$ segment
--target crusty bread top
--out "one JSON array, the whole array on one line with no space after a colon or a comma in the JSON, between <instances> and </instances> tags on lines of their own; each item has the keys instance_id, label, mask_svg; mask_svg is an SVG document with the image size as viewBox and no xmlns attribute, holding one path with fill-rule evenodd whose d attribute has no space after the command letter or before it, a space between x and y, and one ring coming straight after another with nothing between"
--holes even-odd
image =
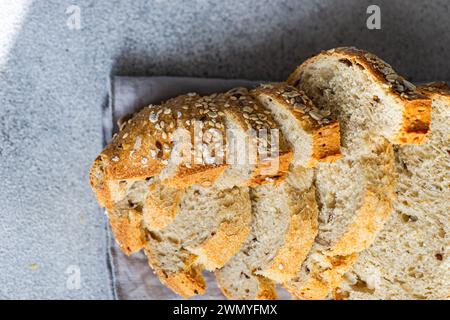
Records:
<instances>
[{"instance_id":1,"label":"crusty bread top","mask_svg":"<svg viewBox=\"0 0 450 320\"><path fill-rule=\"evenodd\" d=\"M222 98L226 101L224 104L225 108L231 109L241 114L248 130L264 130L279 129L278 125L271 114L271 112L254 99L246 88L235 88L222 95ZM281 154L291 151L282 133L279 134L279 141L269 141L272 137L268 131L267 140L268 145L275 143L279 143L279 150Z\"/></svg>"},{"instance_id":2,"label":"crusty bread top","mask_svg":"<svg viewBox=\"0 0 450 320\"><path fill-rule=\"evenodd\" d=\"M281 182L285 177L293 156L292 150L290 146L287 142L277 123L273 117L270 111L257 101L246 88L235 88L220 96L223 102L224 111L241 124L243 130L249 134L250 141L256 148L256 155L255 167L252 178L248 184L252 186L275 182L276 183Z\"/></svg>"},{"instance_id":3,"label":"crusty bread top","mask_svg":"<svg viewBox=\"0 0 450 320\"><path fill-rule=\"evenodd\" d=\"M184 129L191 133L191 138L194 139L194 123L198 122L203 133L212 128L221 132L225 130L223 118L224 114L218 110L212 101L214 96L201 97L194 93L190 93L169 100L159 106L150 105L144 108L123 124L120 132L116 134L100 155L107 180L124 179L140 179L157 175L168 164L173 145L174 134L177 129ZM196 164L191 164L195 161L182 165L177 175L181 177L193 175L202 170L204 166L211 167L225 166L225 164L217 164L213 161L208 163L208 159L196 158Z\"/></svg>"},{"instance_id":4,"label":"crusty bread top","mask_svg":"<svg viewBox=\"0 0 450 320\"><path fill-rule=\"evenodd\" d=\"M317 161L330 162L337 160L341 156L340 147L340 140L339 123L329 110L319 110L304 92L296 88L285 83L272 83L265 84L252 91L253 96L267 96L272 100L276 101L290 112L296 119L299 127L301 128L312 137L312 158L309 162L311 166L315 165Z\"/></svg>"},{"instance_id":5,"label":"crusty bread top","mask_svg":"<svg viewBox=\"0 0 450 320\"><path fill-rule=\"evenodd\" d=\"M418 86L418 90L425 95L430 96L435 96L437 95L444 98L449 99L450 99L450 86L445 82L432 82L420 86L419 88Z\"/></svg>"},{"instance_id":6,"label":"crusty bread top","mask_svg":"<svg viewBox=\"0 0 450 320\"><path fill-rule=\"evenodd\" d=\"M386 137L394 143L403 144L417 144L421 143L429 129L430 124L431 100L417 89L415 85L406 80L395 72L391 66L375 55L369 52L352 47L342 47L325 51L307 60L296 69L289 77L287 82L295 86L299 84L301 72L306 66L314 63L319 60L324 56L334 56L340 58L339 61L350 66L355 65L368 74L377 83L385 89L386 93L391 95L403 105L402 120L402 126L395 137Z\"/></svg>"}]
</instances>

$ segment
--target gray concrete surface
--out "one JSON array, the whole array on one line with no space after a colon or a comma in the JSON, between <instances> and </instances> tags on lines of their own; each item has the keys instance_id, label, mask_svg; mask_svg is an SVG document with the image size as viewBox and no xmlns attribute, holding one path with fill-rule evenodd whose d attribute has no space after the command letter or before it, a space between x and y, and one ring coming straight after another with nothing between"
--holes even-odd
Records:
<instances>
[{"instance_id":1,"label":"gray concrete surface","mask_svg":"<svg viewBox=\"0 0 450 320\"><path fill-rule=\"evenodd\" d=\"M380 1L351 0L343 1L321 0L183 1L179 0L129 1L96 0L88 1L50 1L36 0L30 4L22 25L9 52L8 59L0 68L0 298L112 298L112 293L106 253L107 249L105 220L88 187L88 168L102 146L101 111L107 100L107 79L110 73L126 75L173 75L278 80L284 79L299 62L322 49L343 45L353 45L373 51L383 57L412 81L422 81L449 78L450 38L449 0L402 0ZM369 31L365 26L367 5L375 2L381 7L382 29ZM81 30L70 30L66 25L66 7L75 3L81 7ZM73 291L66 284L68 276L65 272L70 265L79 266L81 278L81 288Z\"/></svg>"}]
</instances>

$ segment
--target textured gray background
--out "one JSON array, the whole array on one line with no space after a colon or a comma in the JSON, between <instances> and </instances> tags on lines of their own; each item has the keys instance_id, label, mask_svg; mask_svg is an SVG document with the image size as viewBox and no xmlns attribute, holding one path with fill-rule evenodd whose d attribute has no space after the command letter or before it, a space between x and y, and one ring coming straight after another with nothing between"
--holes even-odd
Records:
<instances>
[{"instance_id":1,"label":"textured gray background","mask_svg":"<svg viewBox=\"0 0 450 320\"><path fill-rule=\"evenodd\" d=\"M96 0L92 1L52 1L36 0L31 4L22 26L9 53L9 59L0 69L0 298L111 298L112 294L106 252L107 247L105 221L88 187L88 167L102 147L101 111L107 100L107 79L110 74L135 75L173 75L278 80L284 79L295 66L308 56L320 50L342 45L353 45L373 51L387 60L399 71L415 82L449 78L450 13L448 0L408 1L321 0L183 1L179 0L129 1ZM382 12L382 30L369 31L365 28L366 8L371 3L380 5ZM82 30L67 29L65 9L72 3L81 7ZM65 269L70 265L78 265L81 271L81 290L67 290Z\"/></svg>"}]
</instances>

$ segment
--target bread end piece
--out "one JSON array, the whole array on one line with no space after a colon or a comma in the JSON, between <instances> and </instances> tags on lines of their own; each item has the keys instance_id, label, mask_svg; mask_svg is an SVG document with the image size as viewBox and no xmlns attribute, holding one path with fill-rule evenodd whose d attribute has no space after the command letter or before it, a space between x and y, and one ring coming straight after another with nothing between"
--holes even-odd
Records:
<instances>
[{"instance_id":1,"label":"bread end piece","mask_svg":"<svg viewBox=\"0 0 450 320\"><path fill-rule=\"evenodd\" d=\"M386 128L380 127L385 133L385 138L396 144L420 144L424 139L430 128L431 100L424 95L412 84L397 74L391 66L375 55L366 51L351 47L341 47L322 52L306 61L298 67L289 77L287 82L296 87L301 86L304 71L308 68L314 65L324 69L323 59L331 57L335 58L338 63L353 68L354 72L358 72L378 86L377 92L379 92L400 107L398 121L394 127L391 126ZM394 105L384 106L385 117L391 112ZM375 95L372 102L380 104L380 97L382 106L384 98Z\"/></svg>"}]
</instances>

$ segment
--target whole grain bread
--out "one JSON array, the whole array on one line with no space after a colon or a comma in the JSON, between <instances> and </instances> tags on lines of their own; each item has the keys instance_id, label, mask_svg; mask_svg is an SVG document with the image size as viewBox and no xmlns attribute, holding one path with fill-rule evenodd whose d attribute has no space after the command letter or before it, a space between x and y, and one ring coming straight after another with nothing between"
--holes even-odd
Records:
<instances>
[{"instance_id":1,"label":"whole grain bread","mask_svg":"<svg viewBox=\"0 0 450 320\"><path fill-rule=\"evenodd\" d=\"M278 125L273 118L270 111L251 96L246 88L235 88L223 94L219 94L216 98L224 113L227 126L227 162L230 166L216 182L214 186L246 185L253 186L276 181L284 179L293 155L291 146L287 142L283 133L279 131ZM230 138L228 133L234 134Z\"/></svg>"},{"instance_id":2,"label":"whole grain bread","mask_svg":"<svg viewBox=\"0 0 450 320\"><path fill-rule=\"evenodd\" d=\"M319 209L318 228L318 233L312 248L295 277L282 285L295 297L301 299L325 299L340 282L343 276L351 267L356 260L358 254L370 245L390 213L394 194L394 174L392 146L385 140L380 140L379 144L373 144L373 152L354 160L343 158L331 164L323 163L318 166L315 177L316 197Z\"/></svg>"},{"instance_id":3,"label":"whole grain bread","mask_svg":"<svg viewBox=\"0 0 450 320\"><path fill-rule=\"evenodd\" d=\"M270 110L282 131L284 135L291 145L294 152L293 166L312 167L318 164L318 162L333 162L341 156L340 149L340 141L339 124L329 111L322 113L302 91L298 90L294 87L283 83L264 84L251 92L266 108Z\"/></svg>"},{"instance_id":4,"label":"whole grain bread","mask_svg":"<svg viewBox=\"0 0 450 320\"><path fill-rule=\"evenodd\" d=\"M417 90L415 86L397 74L391 66L373 54L359 49L345 47L325 51L309 59L299 66L289 77L288 83L304 91L315 103L328 108L332 114L336 114L341 126L341 139L345 154L350 148L354 154L358 148L364 149L367 134L378 133L394 144L421 143L429 129L431 105L431 100Z\"/></svg>"},{"instance_id":5,"label":"whole grain bread","mask_svg":"<svg viewBox=\"0 0 450 320\"><path fill-rule=\"evenodd\" d=\"M231 189L221 190L211 187L207 188L195 185L185 190L179 205L179 214L175 216L174 220L163 229L145 229L146 236L145 251L148 257L150 265L163 283L175 292L183 297L204 293L205 284L201 273L201 269L214 270L223 266L240 248L242 243L246 238L249 232L249 226L251 218L251 208L248 187L235 187Z\"/></svg>"},{"instance_id":6,"label":"whole grain bread","mask_svg":"<svg viewBox=\"0 0 450 320\"><path fill-rule=\"evenodd\" d=\"M449 236L450 232L448 216L450 210L449 200L450 196L450 153L450 89L446 83L433 83L418 88L433 100L431 118L431 133L422 145L414 146L399 146L396 151L396 166L398 178L397 194L398 198L394 205L395 211L390 218L372 246L361 254L353 268L346 275L343 282L335 292L333 297L340 299L448 299L450 284Z\"/></svg>"},{"instance_id":7,"label":"whole grain bread","mask_svg":"<svg viewBox=\"0 0 450 320\"><path fill-rule=\"evenodd\" d=\"M268 184L252 188L250 192L252 203L252 220L250 233L240 251L222 268L216 271L216 277L219 285L224 295L231 299L276 299L275 288L275 282L282 283L294 276L309 251L317 231L317 207L315 201L314 189L312 185L312 175L305 168L302 176L303 182L307 187L303 190L299 190L291 186L286 180L276 185Z\"/></svg>"}]
</instances>

